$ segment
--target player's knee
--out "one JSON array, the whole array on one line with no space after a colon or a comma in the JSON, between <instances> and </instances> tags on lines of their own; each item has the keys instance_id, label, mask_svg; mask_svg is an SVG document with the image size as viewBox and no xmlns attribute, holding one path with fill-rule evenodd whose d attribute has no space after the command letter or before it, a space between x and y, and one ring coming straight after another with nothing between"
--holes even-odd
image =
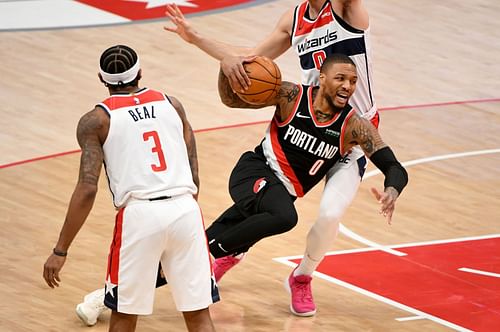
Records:
<instances>
[{"instance_id":1,"label":"player's knee","mask_svg":"<svg viewBox=\"0 0 500 332\"><path fill-rule=\"evenodd\" d=\"M277 216L277 225L280 229L280 233L283 233L288 231L294 228L297 224L298 220L298 216L296 212L297 211L289 211L288 213Z\"/></svg>"},{"instance_id":2,"label":"player's knee","mask_svg":"<svg viewBox=\"0 0 500 332\"><path fill-rule=\"evenodd\" d=\"M280 218L278 226L279 228L279 233L282 233L287 232L294 228L295 227L297 223L297 219L293 220L288 219L284 219Z\"/></svg>"},{"instance_id":3,"label":"player's knee","mask_svg":"<svg viewBox=\"0 0 500 332\"><path fill-rule=\"evenodd\" d=\"M321 204L318 218L318 222L329 224L338 224L343 216L350 203L349 201L338 195L337 199L329 204Z\"/></svg>"},{"instance_id":4,"label":"player's knee","mask_svg":"<svg viewBox=\"0 0 500 332\"><path fill-rule=\"evenodd\" d=\"M343 216L344 210L339 209L335 209L331 208L333 209L328 209L325 211L321 211L318 217L318 222L328 224L332 224L339 223L342 216Z\"/></svg>"},{"instance_id":5,"label":"player's knee","mask_svg":"<svg viewBox=\"0 0 500 332\"><path fill-rule=\"evenodd\" d=\"M311 231L315 231L319 236L324 237L336 237L338 233L339 225L341 216L337 214L338 215L322 216L318 217L315 223L311 229Z\"/></svg>"}]
</instances>

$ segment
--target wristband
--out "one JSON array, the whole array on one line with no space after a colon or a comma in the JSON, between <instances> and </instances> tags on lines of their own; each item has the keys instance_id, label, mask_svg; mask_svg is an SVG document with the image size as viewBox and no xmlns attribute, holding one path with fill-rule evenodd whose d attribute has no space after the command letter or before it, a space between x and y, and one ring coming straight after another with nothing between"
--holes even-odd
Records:
<instances>
[{"instance_id":1,"label":"wristband","mask_svg":"<svg viewBox=\"0 0 500 332\"><path fill-rule=\"evenodd\" d=\"M53 254L57 256L64 257L68 256L67 255L67 252L57 251L54 247L53 252Z\"/></svg>"},{"instance_id":2,"label":"wristband","mask_svg":"<svg viewBox=\"0 0 500 332\"><path fill-rule=\"evenodd\" d=\"M384 187L394 187L399 195L408 183L408 175L406 171L402 165L398 162L392 151L389 147L385 147L372 154L370 159L382 172L385 176Z\"/></svg>"}]
</instances>

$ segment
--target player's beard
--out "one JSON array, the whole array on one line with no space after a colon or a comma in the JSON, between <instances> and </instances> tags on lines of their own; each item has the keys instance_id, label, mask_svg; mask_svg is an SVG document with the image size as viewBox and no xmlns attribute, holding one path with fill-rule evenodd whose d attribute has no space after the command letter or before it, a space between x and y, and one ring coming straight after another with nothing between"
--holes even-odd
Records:
<instances>
[{"instance_id":1,"label":"player's beard","mask_svg":"<svg viewBox=\"0 0 500 332\"><path fill-rule=\"evenodd\" d=\"M336 106L334 102L332 97L330 95L326 94L325 98L331 110L335 113L340 113L342 111L343 107L340 107Z\"/></svg>"}]
</instances>

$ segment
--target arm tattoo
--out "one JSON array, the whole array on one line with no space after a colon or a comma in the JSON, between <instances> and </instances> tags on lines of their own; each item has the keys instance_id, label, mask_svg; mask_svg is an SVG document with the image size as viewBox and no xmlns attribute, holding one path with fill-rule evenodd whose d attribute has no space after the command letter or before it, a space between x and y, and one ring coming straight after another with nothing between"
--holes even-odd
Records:
<instances>
[{"instance_id":1,"label":"arm tattoo","mask_svg":"<svg viewBox=\"0 0 500 332\"><path fill-rule=\"evenodd\" d=\"M83 116L80 120L77 129L77 138L82 151L80 162L79 182L95 185L97 185L104 157L102 146L99 137L99 130L102 129L102 123L98 115L95 111L91 111Z\"/></svg>"},{"instance_id":2,"label":"arm tattoo","mask_svg":"<svg viewBox=\"0 0 500 332\"><path fill-rule=\"evenodd\" d=\"M291 83L287 82L283 82L281 87L278 93L278 98L286 98L288 104L292 102L295 103L295 100L300 90L298 86L298 85Z\"/></svg>"},{"instance_id":3,"label":"arm tattoo","mask_svg":"<svg viewBox=\"0 0 500 332\"><path fill-rule=\"evenodd\" d=\"M351 137L352 138L351 143L355 144L359 144L367 156L368 158L376 151L386 146L386 145L382 140L377 130L369 121L362 117L357 114L354 114L349 121L349 126Z\"/></svg>"},{"instance_id":4,"label":"arm tattoo","mask_svg":"<svg viewBox=\"0 0 500 332\"><path fill-rule=\"evenodd\" d=\"M234 92L229 83L228 79L225 75L222 70L220 70L218 80L218 89L220 98L224 105L233 108L262 108L263 106L249 104L244 101Z\"/></svg>"},{"instance_id":5,"label":"arm tattoo","mask_svg":"<svg viewBox=\"0 0 500 332\"><path fill-rule=\"evenodd\" d=\"M293 112L297 97L299 94L300 90L298 85L293 83L284 81L281 86L280 90L278 91L277 98L279 103L276 109L276 114L279 114L281 121L285 121L292 112Z\"/></svg>"}]
</instances>

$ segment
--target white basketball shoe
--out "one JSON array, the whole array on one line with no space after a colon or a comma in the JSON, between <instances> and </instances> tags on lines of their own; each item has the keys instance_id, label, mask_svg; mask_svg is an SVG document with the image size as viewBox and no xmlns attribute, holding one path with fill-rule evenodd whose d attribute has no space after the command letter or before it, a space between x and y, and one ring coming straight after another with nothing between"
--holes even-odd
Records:
<instances>
[{"instance_id":1,"label":"white basketball shoe","mask_svg":"<svg viewBox=\"0 0 500 332\"><path fill-rule=\"evenodd\" d=\"M105 291L103 287L90 293L85 296L83 302L77 305L76 309L76 313L82 322L89 326L95 325L99 316L108 309L104 304Z\"/></svg>"}]
</instances>

